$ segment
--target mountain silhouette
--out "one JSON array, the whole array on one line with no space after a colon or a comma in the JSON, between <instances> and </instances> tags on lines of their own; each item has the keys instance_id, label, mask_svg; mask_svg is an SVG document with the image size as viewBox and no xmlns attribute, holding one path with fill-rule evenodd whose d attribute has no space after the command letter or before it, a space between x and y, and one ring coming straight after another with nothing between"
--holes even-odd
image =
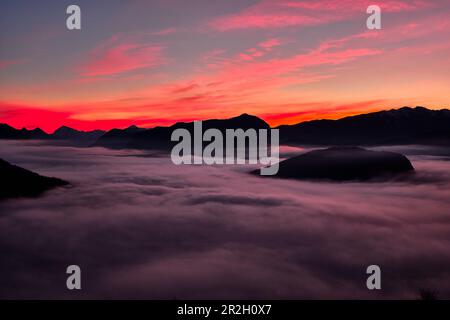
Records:
<instances>
[{"instance_id":1,"label":"mountain silhouette","mask_svg":"<svg viewBox=\"0 0 450 320\"><path fill-rule=\"evenodd\" d=\"M127 147L137 149L152 149L169 150L178 142L171 142L171 136L173 131L180 128L188 130L193 138L194 132L194 122L180 122L168 127L156 127L139 132L132 136L130 140L127 144ZM253 128L254 129L269 129L270 127L265 121L255 116L249 115L245 113L239 116L227 119L214 119L202 121L202 128L203 132L211 128L218 129L224 136L226 129L241 129L245 130Z\"/></svg>"},{"instance_id":2,"label":"mountain silhouette","mask_svg":"<svg viewBox=\"0 0 450 320\"><path fill-rule=\"evenodd\" d=\"M384 145L407 144L450 144L450 110L446 109L440 110L430 110L423 107L412 108L408 107L347 117L337 120L315 120L292 125L280 125L280 144L307 145Z\"/></svg>"},{"instance_id":3,"label":"mountain silhouette","mask_svg":"<svg viewBox=\"0 0 450 320\"><path fill-rule=\"evenodd\" d=\"M114 129L110 130L101 136L92 146L99 146L108 148L117 149L125 148L133 136L138 133L147 130L133 125L125 129Z\"/></svg>"},{"instance_id":4,"label":"mountain silhouette","mask_svg":"<svg viewBox=\"0 0 450 320\"><path fill-rule=\"evenodd\" d=\"M420 144L431 145L450 145L450 110L446 109L438 110L432 110L422 107L404 107L402 108L376 112L347 117L337 120L314 120L291 125L284 125L277 127L280 131L280 144L293 145L355 146ZM149 149L170 150L175 143L171 141L171 134L175 129L184 128L193 134L193 122L187 123L177 123L169 127L157 127L136 132L131 134L118 132L115 138L120 141L120 147L143 149ZM203 121L203 131L214 127L224 133L226 129L234 129L241 128L245 130L250 128L259 129L268 129L269 125L263 120L253 115L243 114L237 117L219 120L215 119Z\"/></svg>"},{"instance_id":5,"label":"mountain silhouette","mask_svg":"<svg viewBox=\"0 0 450 320\"><path fill-rule=\"evenodd\" d=\"M32 130L28 130L24 128L19 130L12 127L6 124L0 124L0 139L34 140L48 140L69 141L78 144L83 145L88 145L94 142L106 132L101 130L85 131L81 131L65 126L60 127L51 134L46 133L42 129L38 128Z\"/></svg>"},{"instance_id":6,"label":"mountain silhouette","mask_svg":"<svg viewBox=\"0 0 450 320\"><path fill-rule=\"evenodd\" d=\"M16 197L24 197L37 196L49 189L54 187L68 185L66 181L56 178L42 176L38 174L20 167L13 165L2 159L0 159L0 199Z\"/></svg>"},{"instance_id":7,"label":"mountain silhouette","mask_svg":"<svg viewBox=\"0 0 450 320\"><path fill-rule=\"evenodd\" d=\"M365 145L397 145L409 144L450 145L450 110L446 109L438 110L432 110L422 107L404 107L402 108L357 115L335 120L316 120L303 122L292 125L282 125L276 128L280 130L280 144L291 145L322 145L326 146ZM125 129L112 129L105 133L100 130L85 132L63 126L52 134L48 134L38 128L33 130L22 129L18 130L6 124L0 124L0 139L36 139L74 141L89 141L88 145L112 148L125 148L148 149L170 150L174 144L171 140L171 134L175 129L184 128L193 134L193 122L180 122L168 127L158 127L147 129L131 126ZM202 121L204 131L211 128L219 129L223 133L228 129L269 129L269 125L262 119L245 113L239 116L228 119L212 119Z\"/></svg>"},{"instance_id":8,"label":"mountain silhouette","mask_svg":"<svg viewBox=\"0 0 450 320\"><path fill-rule=\"evenodd\" d=\"M105 134L105 131L101 130L85 131L81 131L65 126L61 126L61 127L54 131L54 133L50 135L52 139L70 140L81 141L95 141L103 135Z\"/></svg>"},{"instance_id":9,"label":"mountain silhouette","mask_svg":"<svg viewBox=\"0 0 450 320\"><path fill-rule=\"evenodd\" d=\"M376 151L367 150L359 147L333 147L331 148L311 151L301 155L290 158L279 163L279 170L275 177L312 180L324 180L345 181L356 180L363 181L373 179L378 181L392 178L398 175L412 172L414 169L410 161L404 156L400 154L392 152ZM261 174L259 169L252 172L255 174Z\"/></svg>"},{"instance_id":10,"label":"mountain silhouette","mask_svg":"<svg viewBox=\"0 0 450 320\"><path fill-rule=\"evenodd\" d=\"M38 128L32 130L28 130L24 128L19 130L12 127L6 124L2 123L1 125L0 123L0 139L16 139L20 140L37 139L49 139L50 135L46 133L42 130Z\"/></svg>"}]
</instances>

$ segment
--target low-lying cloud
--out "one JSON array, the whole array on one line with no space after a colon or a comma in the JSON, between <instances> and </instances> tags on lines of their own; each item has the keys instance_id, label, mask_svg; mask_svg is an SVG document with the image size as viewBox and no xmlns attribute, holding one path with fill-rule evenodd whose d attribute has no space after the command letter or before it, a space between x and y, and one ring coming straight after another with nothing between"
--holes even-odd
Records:
<instances>
[{"instance_id":1,"label":"low-lying cloud","mask_svg":"<svg viewBox=\"0 0 450 320\"><path fill-rule=\"evenodd\" d=\"M245 173L248 168L232 166L174 166L169 158L133 156L136 152L106 150L101 148L56 147L29 142L1 142L0 158L46 175L55 176L72 182L71 187L53 190L36 199L14 199L0 203L0 298L232 298L416 298L420 287L438 291L441 298L450 296L450 162L440 160L446 156L424 156L416 152L409 157L416 168L417 176L430 179L392 183L322 183L262 178ZM366 266L377 263L382 269L382 292L372 292L365 288ZM82 267L82 292L67 291L65 268L73 263Z\"/></svg>"}]
</instances>

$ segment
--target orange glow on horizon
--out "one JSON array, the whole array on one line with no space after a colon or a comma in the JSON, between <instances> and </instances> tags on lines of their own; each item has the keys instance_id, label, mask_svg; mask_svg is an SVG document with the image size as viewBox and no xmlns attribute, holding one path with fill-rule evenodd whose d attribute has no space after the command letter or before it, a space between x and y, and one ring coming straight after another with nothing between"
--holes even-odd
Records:
<instances>
[{"instance_id":1,"label":"orange glow on horizon","mask_svg":"<svg viewBox=\"0 0 450 320\"><path fill-rule=\"evenodd\" d=\"M131 13L128 19L92 21L88 32L65 33L42 20L39 25L25 26L28 21L20 21L21 26L1 35L2 45L0 52L0 122L19 128L41 128L49 133L63 125L82 130L124 128L133 125L148 127L171 125L176 122L231 117L246 113L258 116L274 126L318 119L333 119L380 110L420 105L430 108L445 108L450 106L450 45L447 38L450 33L450 5L444 1L402 0L384 0L379 3L384 13L382 30L368 30L365 25L365 6L371 4L369 0L343 1L330 0L308 1L288 1L254 0L224 5L218 2L198 12L199 17L168 18L163 23L156 19L138 19L130 18L151 8L151 4L143 3L136 7L125 2L110 10ZM26 27L30 30L25 39L16 35ZM151 17L158 18L158 11L148 10ZM183 5L171 7L174 12L181 12ZM92 3L92 10L105 10ZM11 17L17 8L11 3Z\"/></svg>"}]
</instances>

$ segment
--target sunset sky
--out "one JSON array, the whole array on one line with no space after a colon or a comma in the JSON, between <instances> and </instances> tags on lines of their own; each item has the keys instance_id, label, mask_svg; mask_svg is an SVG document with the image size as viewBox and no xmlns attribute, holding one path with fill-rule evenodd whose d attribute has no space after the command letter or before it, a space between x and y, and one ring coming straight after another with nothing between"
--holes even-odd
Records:
<instances>
[{"instance_id":1,"label":"sunset sky","mask_svg":"<svg viewBox=\"0 0 450 320\"><path fill-rule=\"evenodd\" d=\"M450 101L450 0L400 0L375 1L357 0L329 0L307 1L283 0L147 0L106 0L34 1L0 1L0 122L17 127L40 127L49 132L63 125L85 130L128 126L132 124L147 127L197 119L232 117L245 112L259 116L273 125L320 118L334 118L376 110L421 105L431 108L449 108ZM79 4L82 15L82 30L69 31L66 27L66 7L71 4ZM367 30L367 6L377 3L382 9L382 30Z\"/></svg>"}]
</instances>

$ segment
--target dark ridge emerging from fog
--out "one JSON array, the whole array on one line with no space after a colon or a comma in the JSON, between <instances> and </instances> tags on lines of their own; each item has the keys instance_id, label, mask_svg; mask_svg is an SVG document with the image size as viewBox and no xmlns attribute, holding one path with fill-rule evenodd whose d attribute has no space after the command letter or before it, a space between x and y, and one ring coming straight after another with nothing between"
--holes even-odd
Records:
<instances>
[{"instance_id":1,"label":"dark ridge emerging from fog","mask_svg":"<svg viewBox=\"0 0 450 320\"><path fill-rule=\"evenodd\" d=\"M133 125L125 129L113 129L107 132L102 136L95 142L94 146L99 146L108 148L117 149L125 148L127 144L130 140L135 134L146 130Z\"/></svg>"},{"instance_id":2,"label":"dark ridge emerging from fog","mask_svg":"<svg viewBox=\"0 0 450 320\"><path fill-rule=\"evenodd\" d=\"M19 130L12 127L6 124L0 124L0 139L28 140L56 140L61 141L84 142L92 143L105 134L105 131L101 130L85 131L80 131L66 126L62 126L56 130L51 134L49 134L38 128L31 130L27 130L25 127Z\"/></svg>"},{"instance_id":3,"label":"dark ridge emerging from fog","mask_svg":"<svg viewBox=\"0 0 450 320\"><path fill-rule=\"evenodd\" d=\"M137 133L133 136L127 144L127 147L137 149L151 149L170 150L178 142L171 142L171 135L174 130L182 128L188 130L193 138L194 134L194 122L190 122L188 123L177 123L169 127L158 127ZM245 130L250 129L269 129L270 127L267 123L258 117L246 114L239 115L241 116L228 119L214 119L202 121L202 128L203 132L209 129L218 129L224 136L226 129L241 129Z\"/></svg>"},{"instance_id":4,"label":"dark ridge emerging from fog","mask_svg":"<svg viewBox=\"0 0 450 320\"><path fill-rule=\"evenodd\" d=\"M279 127L281 144L302 145L343 145L399 145L414 144L437 145L450 145L450 110L431 110L421 107L412 108L405 107L403 108L358 115L337 120L318 120L305 122L293 125L283 125ZM115 129L108 132L97 141L94 145L112 148L126 148L143 149L170 150L174 144L170 139L172 131L179 128L185 128L193 134L193 122L187 123L177 123L169 127L157 127L149 129L140 129L134 126L123 130ZM223 132L226 128L233 129L241 128L245 130L250 128L259 129L267 129L271 127L259 117L243 114L237 117L220 120L216 119L203 121L203 129L216 128Z\"/></svg>"},{"instance_id":5,"label":"dark ridge emerging from fog","mask_svg":"<svg viewBox=\"0 0 450 320\"><path fill-rule=\"evenodd\" d=\"M81 131L65 126L63 126L59 128L50 136L55 139L69 140L90 141L95 141L106 133L102 130L85 131Z\"/></svg>"},{"instance_id":6,"label":"dark ridge emerging from fog","mask_svg":"<svg viewBox=\"0 0 450 320\"><path fill-rule=\"evenodd\" d=\"M381 145L405 145L412 144L435 145L450 145L450 110L446 109L438 110L432 110L422 107L402 107L404 108L358 115L335 120L315 120L292 125L284 125L277 127L280 131L280 144L289 145L302 145L345 146L364 145L368 146ZM79 131L66 127L61 127L52 134L48 134L38 128L33 130L17 130L6 124L0 124L0 139L38 139L91 142L87 145L99 146L116 149L130 148L141 149L170 150L174 144L171 140L171 134L175 129L184 128L188 130L193 134L193 122L185 123L180 122L168 127L158 127L147 129L131 126L125 129L113 129L105 133L100 130L88 132ZM269 125L262 119L245 113L239 116L228 119L212 119L203 121L203 129L216 128L223 132L227 129L269 129Z\"/></svg>"},{"instance_id":7,"label":"dark ridge emerging from fog","mask_svg":"<svg viewBox=\"0 0 450 320\"><path fill-rule=\"evenodd\" d=\"M277 177L312 180L323 180L346 181L388 180L401 174L410 173L414 171L412 164L405 156L394 152L376 151L372 151L357 147L334 147L326 149L312 151L280 162ZM259 169L253 172L259 174Z\"/></svg>"},{"instance_id":8,"label":"dark ridge emerging from fog","mask_svg":"<svg viewBox=\"0 0 450 320\"><path fill-rule=\"evenodd\" d=\"M398 145L413 144L436 145L450 145L450 110L446 109L440 110L430 110L423 107L410 108L404 106L403 108L371 113L348 117L337 120L318 120L300 123L295 125L283 125L279 127L281 144L326 145Z\"/></svg>"},{"instance_id":9,"label":"dark ridge emerging from fog","mask_svg":"<svg viewBox=\"0 0 450 320\"><path fill-rule=\"evenodd\" d=\"M28 130L24 128L23 128L19 130L12 127L6 124L2 123L0 123L0 139L15 139L19 140L40 139L47 139L51 136L49 135L39 128L34 129L32 130Z\"/></svg>"},{"instance_id":10,"label":"dark ridge emerging from fog","mask_svg":"<svg viewBox=\"0 0 450 320\"><path fill-rule=\"evenodd\" d=\"M0 199L19 197L28 197L37 196L49 189L54 187L66 185L69 183L65 181L57 178L42 176L38 174L20 167L13 165L2 159L0 159Z\"/></svg>"},{"instance_id":11,"label":"dark ridge emerging from fog","mask_svg":"<svg viewBox=\"0 0 450 320\"><path fill-rule=\"evenodd\" d=\"M117 129L110 130L99 139L93 146L100 146L113 148L152 149L166 151L170 150L177 142L171 142L171 136L173 131L180 128L187 129L193 138L194 132L194 122L180 122L168 127L158 127L147 129L138 128L133 126L123 130ZM214 119L202 121L202 126L203 132L209 129L214 128L220 130L224 135L226 129L241 129L245 130L250 129L268 129L271 127L264 121L258 117L245 114L240 115L240 116L228 119Z\"/></svg>"}]
</instances>

